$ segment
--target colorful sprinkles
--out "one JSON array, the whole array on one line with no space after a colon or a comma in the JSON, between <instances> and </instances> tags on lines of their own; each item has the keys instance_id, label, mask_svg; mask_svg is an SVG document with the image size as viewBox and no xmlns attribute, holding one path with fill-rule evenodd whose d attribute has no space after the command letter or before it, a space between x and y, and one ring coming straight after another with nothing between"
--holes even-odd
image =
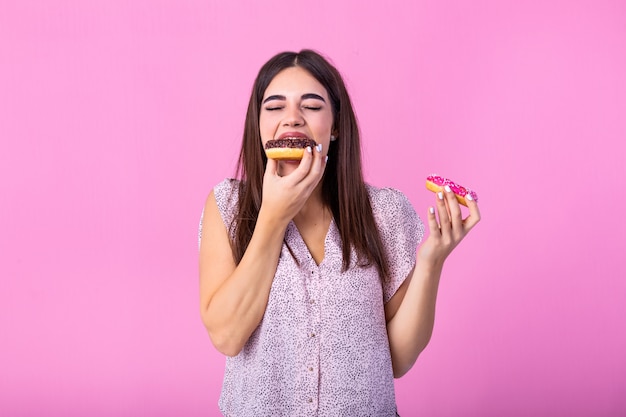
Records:
<instances>
[{"instance_id":1,"label":"colorful sprinkles","mask_svg":"<svg viewBox=\"0 0 626 417\"><path fill-rule=\"evenodd\" d=\"M446 185L450 187L453 192L459 196L464 197L469 194L474 201L478 202L478 197L476 193L472 190L466 187L464 187L446 178L434 174L427 176L426 180L438 186L444 187Z\"/></svg>"}]
</instances>

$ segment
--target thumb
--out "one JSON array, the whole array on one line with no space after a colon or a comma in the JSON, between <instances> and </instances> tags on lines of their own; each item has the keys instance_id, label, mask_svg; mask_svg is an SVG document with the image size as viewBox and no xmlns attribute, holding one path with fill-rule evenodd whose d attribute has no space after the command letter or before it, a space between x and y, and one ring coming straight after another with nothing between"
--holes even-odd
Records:
<instances>
[{"instance_id":1,"label":"thumb","mask_svg":"<svg viewBox=\"0 0 626 417\"><path fill-rule=\"evenodd\" d=\"M269 158L267 160L265 174L274 176L277 175L277 169L278 165L276 160Z\"/></svg>"}]
</instances>

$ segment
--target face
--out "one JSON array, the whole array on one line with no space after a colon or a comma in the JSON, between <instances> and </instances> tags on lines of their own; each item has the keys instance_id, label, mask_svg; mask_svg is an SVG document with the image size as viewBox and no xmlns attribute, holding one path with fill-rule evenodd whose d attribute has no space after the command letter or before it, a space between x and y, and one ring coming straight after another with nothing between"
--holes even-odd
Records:
<instances>
[{"instance_id":1,"label":"face","mask_svg":"<svg viewBox=\"0 0 626 417\"><path fill-rule=\"evenodd\" d=\"M332 132L333 118L331 103L325 87L320 83L307 71L299 67L290 67L278 73L268 86L263 96L259 120L261 138L264 147L269 140L287 136L295 136L304 135L323 146L322 155L326 155L330 142L330 136ZM296 168L300 161L279 161L279 171L285 174Z\"/></svg>"}]
</instances>

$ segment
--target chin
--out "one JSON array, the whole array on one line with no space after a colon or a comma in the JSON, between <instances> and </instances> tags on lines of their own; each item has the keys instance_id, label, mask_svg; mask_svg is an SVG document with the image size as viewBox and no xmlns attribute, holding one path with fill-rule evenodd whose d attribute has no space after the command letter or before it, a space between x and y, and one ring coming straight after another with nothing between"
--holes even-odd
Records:
<instances>
[{"instance_id":1,"label":"chin","mask_svg":"<svg viewBox=\"0 0 626 417\"><path fill-rule=\"evenodd\" d=\"M285 160L279 162L278 171L279 175L281 176L285 176L291 174L299 165L301 161L297 160Z\"/></svg>"}]
</instances>

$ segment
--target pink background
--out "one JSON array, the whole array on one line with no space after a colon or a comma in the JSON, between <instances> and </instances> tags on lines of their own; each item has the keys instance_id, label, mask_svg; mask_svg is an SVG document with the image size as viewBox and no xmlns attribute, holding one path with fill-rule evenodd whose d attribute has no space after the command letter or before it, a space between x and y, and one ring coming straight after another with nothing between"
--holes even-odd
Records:
<instances>
[{"instance_id":1,"label":"pink background","mask_svg":"<svg viewBox=\"0 0 626 417\"><path fill-rule=\"evenodd\" d=\"M434 338L411 372L396 383L400 415L449 416L626 416L626 294L623 220L626 137L626 9L625 1L337 1L299 2L293 1L69 0L7 1L0 6L0 416L215 416L224 360L211 345L199 318L196 227L204 199L214 184L233 174L248 96L258 67L275 52L311 47L326 53L345 75L362 127L368 182L402 189L422 216L435 197L423 188L424 177L434 171L478 190L484 220L450 258L443 273Z\"/></svg>"}]
</instances>

